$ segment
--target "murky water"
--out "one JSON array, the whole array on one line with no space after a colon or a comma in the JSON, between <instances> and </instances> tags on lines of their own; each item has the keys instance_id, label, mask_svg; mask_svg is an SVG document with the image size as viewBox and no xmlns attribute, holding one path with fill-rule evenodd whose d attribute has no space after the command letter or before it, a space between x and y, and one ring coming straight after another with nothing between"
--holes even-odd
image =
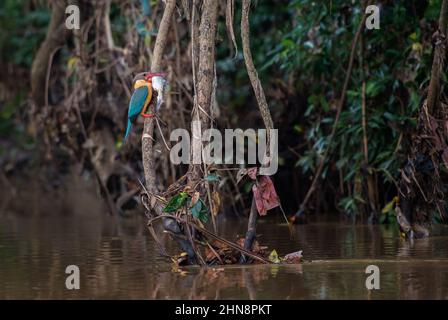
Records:
<instances>
[{"instance_id":1,"label":"murky water","mask_svg":"<svg viewBox=\"0 0 448 320\"><path fill-rule=\"evenodd\" d=\"M405 299L448 299L448 236L439 236L429 239L415 241L413 245L400 241L394 231L383 227L349 226L333 223L313 224L297 227L297 239L290 241L286 226L268 221L260 223L261 242L283 254L300 249L304 250L305 258L313 260L300 265L231 267L202 269L190 268L175 272L169 262L158 256L156 248L145 229L143 219L128 219L118 222L107 219L71 216L59 218L49 217L30 218L8 215L0 218L0 298L134 298L153 299L170 298L225 299L237 298L248 299L370 299L396 298ZM71 264L78 265L81 271L81 290L69 292L65 287L65 267ZM365 288L365 267L370 264L378 265L381 272L381 290L370 291ZM235 221L229 221L222 226L221 233L227 235L238 229L242 232L245 226Z\"/></svg>"},{"instance_id":2,"label":"murky water","mask_svg":"<svg viewBox=\"0 0 448 320\"><path fill-rule=\"evenodd\" d=\"M0 210L0 298L63 299L117 298L148 299L349 299L448 299L448 227L437 227L430 239L416 240L413 244L400 240L394 227L380 226L355 226L342 223L314 223L296 227L296 239L290 240L287 227L280 219L261 219L259 226L260 242L283 254L303 249L306 261L301 265L261 265L203 269L195 267L174 271L170 262L158 255L156 247L145 228L144 218L132 218L112 219L96 208L82 209L84 201L79 199L75 203L67 205L66 210L51 203L44 204L55 210L54 214L19 213L4 209ZM73 264L79 266L81 273L81 290L68 291L65 287L65 267ZM235 233L244 234L245 221L227 220L220 222L220 234L234 240ZM367 290L365 286L365 269L372 263L380 268L380 290ZM168 244L168 249L174 253L174 248Z\"/></svg>"}]
</instances>

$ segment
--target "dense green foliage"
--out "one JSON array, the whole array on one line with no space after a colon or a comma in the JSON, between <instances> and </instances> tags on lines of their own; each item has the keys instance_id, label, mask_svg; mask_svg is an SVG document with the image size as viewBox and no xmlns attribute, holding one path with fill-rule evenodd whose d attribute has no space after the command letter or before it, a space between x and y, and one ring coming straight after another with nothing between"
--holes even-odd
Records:
<instances>
[{"instance_id":1,"label":"dense green foliage","mask_svg":"<svg viewBox=\"0 0 448 320\"><path fill-rule=\"evenodd\" d=\"M31 67L33 57L44 37L50 16L47 8L43 6L35 7L33 1L25 0L5 0L0 2L0 28L2 31L0 34L0 60L27 67Z\"/></svg>"},{"instance_id":2,"label":"dense green foliage","mask_svg":"<svg viewBox=\"0 0 448 320\"><path fill-rule=\"evenodd\" d=\"M304 111L304 118L298 120L294 128L297 134L307 142L296 164L306 175L312 175L325 149L329 147L332 155L322 174L322 178L331 177L335 182L341 172L345 187L337 200L341 209L350 214L357 213L357 204L366 203L359 186L363 179L364 156L362 147L363 137L361 102L362 98L362 82L366 82L366 113L369 162L369 170L378 173L382 207L397 193L392 181L397 177L405 159L411 133L416 123L416 112L421 103L425 88L429 79L432 60L432 49L431 36L434 31L440 7L440 1L425 2L399 1L381 1L381 30L364 30L356 55L354 69L333 144L328 146L329 133L333 125L337 101L341 94L353 39L360 22L362 9L360 4L351 5L346 1L330 1L294 0L282 9L290 15L283 22L281 40L272 51L271 36L266 36L264 45L258 50L270 53L264 67L265 73L279 70L285 79L294 74L294 90L307 98L307 106L296 106ZM272 31L274 39L278 34L279 29Z\"/></svg>"}]
</instances>

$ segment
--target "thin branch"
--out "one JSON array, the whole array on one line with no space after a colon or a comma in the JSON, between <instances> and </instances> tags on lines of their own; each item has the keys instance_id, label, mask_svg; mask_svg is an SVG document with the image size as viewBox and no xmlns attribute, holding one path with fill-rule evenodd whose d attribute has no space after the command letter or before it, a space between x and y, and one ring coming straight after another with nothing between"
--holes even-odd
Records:
<instances>
[{"instance_id":1,"label":"thin branch","mask_svg":"<svg viewBox=\"0 0 448 320\"><path fill-rule=\"evenodd\" d=\"M154 126L154 118L146 118L144 122L144 127L142 141L142 157L147 189L153 193L157 190L155 183L155 171L153 149L153 142L151 138L153 136ZM169 30L176 4L176 0L167 0L162 19L159 26L154 49L152 57L151 72L160 72L163 53L167 42Z\"/></svg>"},{"instance_id":2,"label":"thin branch","mask_svg":"<svg viewBox=\"0 0 448 320\"><path fill-rule=\"evenodd\" d=\"M251 0L243 0L241 27L241 32L243 51L246 68L253 88L264 124L267 130L267 135L269 138L269 130L273 128L273 122L262 86L260 81L258 77L258 74L254 65L250 48L249 21L249 15Z\"/></svg>"}]
</instances>

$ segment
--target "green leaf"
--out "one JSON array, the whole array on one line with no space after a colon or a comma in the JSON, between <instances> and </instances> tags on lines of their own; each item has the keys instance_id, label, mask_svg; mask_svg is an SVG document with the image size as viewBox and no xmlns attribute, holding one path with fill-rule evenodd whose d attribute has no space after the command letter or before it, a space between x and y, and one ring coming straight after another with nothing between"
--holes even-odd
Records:
<instances>
[{"instance_id":1,"label":"green leaf","mask_svg":"<svg viewBox=\"0 0 448 320\"><path fill-rule=\"evenodd\" d=\"M188 194L185 192L180 192L180 193L173 197L162 211L168 213L177 211L179 208L183 206L188 197Z\"/></svg>"},{"instance_id":2,"label":"green leaf","mask_svg":"<svg viewBox=\"0 0 448 320\"><path fill-rule=\"evenodd\" d=\"M194 217L197 218L204 223L208 223L207 222L209 218L209 210L208 208L202 200L203 199L199 199L196 203L191 209L191 212Z\"/></svg>"},{"instance_id":3,"label":"green leaf","mask_svg":"<svg viewBox=\"0 0 448 320\"><path fill-rule=\"evenodd\" d=\"M254 182L252 181L250 181L246 183L243 188L245 193L248 194L246 193L250 193L254 184Z\"/></svg>"}]
</instances>

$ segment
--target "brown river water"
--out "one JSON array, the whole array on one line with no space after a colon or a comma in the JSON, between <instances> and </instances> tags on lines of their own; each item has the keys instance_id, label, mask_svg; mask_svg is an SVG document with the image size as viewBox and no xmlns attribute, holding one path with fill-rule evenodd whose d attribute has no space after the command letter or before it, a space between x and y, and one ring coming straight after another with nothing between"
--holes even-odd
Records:
<instances>
[{"instance_id":1,"label":"brown river water","mask_svg":"<svg viewBox=\"0 0 448 320\"><path fill-rule=\"evenodd\" d=\"M355 225L339 222L314 222L296 227L295 239L290 239L287 226L279 217L273 216L261 219L258 230L260 243L276 250L281 255L302 249L305 261L299 265L259 265L209 268L189 267L174 271L170 261L159 256L157 249L145 227L144 217L112 218L106 215L101 208L85 204L88 199L76 199L65 206L47 202L45 212L54 211L48 214L10 209L6 206L0 207L0 299L255 299L448 299L448 228L444 226L433 227L431 238L419 240L410 243L399 238L394 226L377 226ZM219 234L234 241L236 234L244 234L246 221L227 218L219 220ZM67 290L65 286L65 268L69 265L76 265L80 268L81 286L80 290ZM366 267L372 264L380 268L380 290L366 290ZM172 254L176 251L170 241L166 241L168 249ZM32 199L22 201L33 203Z\"/></svg>"}]
</instances>

